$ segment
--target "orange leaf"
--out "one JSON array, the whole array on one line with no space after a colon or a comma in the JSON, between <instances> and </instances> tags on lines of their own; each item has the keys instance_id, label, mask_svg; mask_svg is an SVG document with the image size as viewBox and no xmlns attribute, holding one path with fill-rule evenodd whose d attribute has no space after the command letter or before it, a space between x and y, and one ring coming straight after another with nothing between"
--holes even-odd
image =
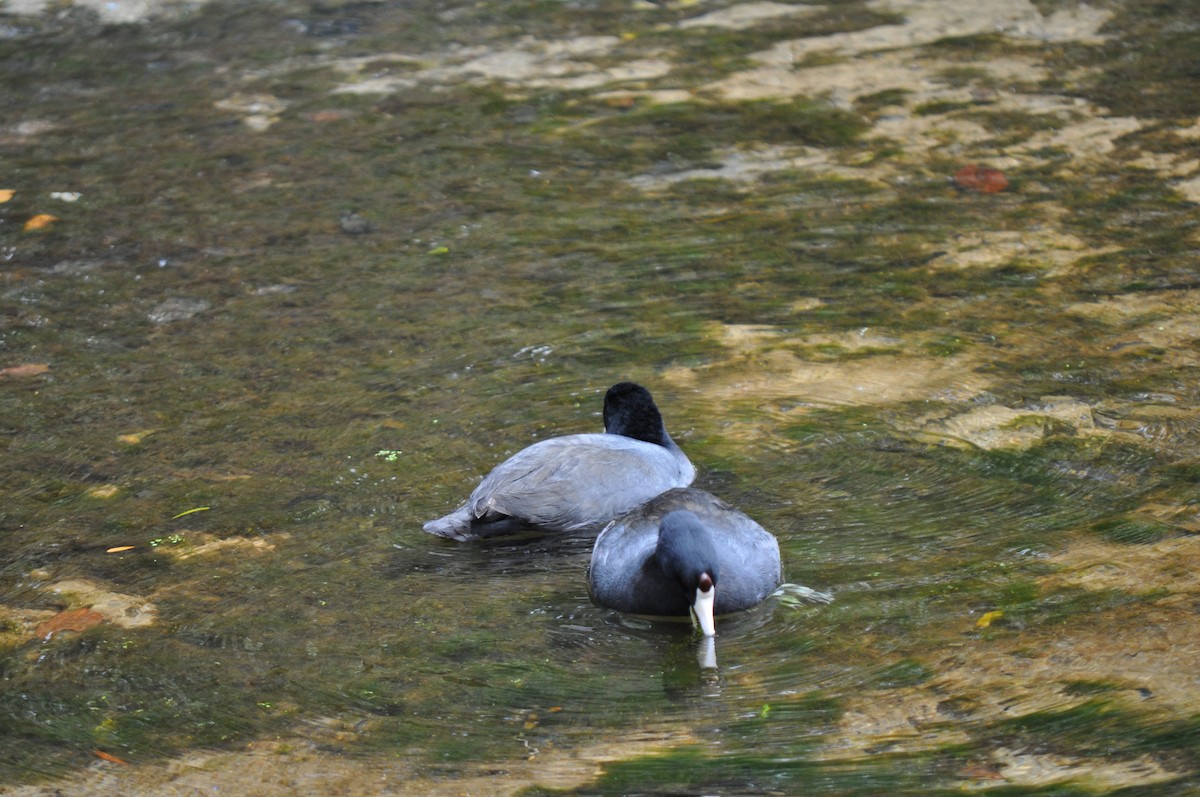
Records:
<instances>
[{"instance_id":1,"label":"orange leaf","mask_svg":"<svg viewBox=\"0 0 1200 797\"><path fill-rule=\"evenodd\" d=\"M975 164L968 164L957 171L954 177L955 185L961 189L989 193L995 193L1004 190L1009 183L1002 171L991 167Z\"/></svg>"},{"instance_id":2,"label":"orange leaf","mask_svg":"<svg viewBox=\"0 0 1200 797\"><path fill-rule=\"evenodd\" d=\"M0 203L5 203L11 200L15 194L15 191L11 189L0 189Z\"/></svg>"},{"instance_id":3,"label":"orange leaf","mask_svg":"<svg viewBox=\"0 0 1200 797\"><path fill-rule=\"evenodd\" d=\"M100 613L89 608L76 609L63 611L39 625L36 630L37 637L47 640L56 633L64 631L73 631L82 632L105 621L105 617Z\"/></svg>"},{"instance_id":4,"label":"orange leaf","mask_svg":"<svg viewBox=\"0 0 1200 797\"><path fill-rule=\"evenodd\" d=\"M48 226L59 219L52 215L43 213L34 216L27 220L24 226L24 231L30 231L42 229Z\"/></svg>"},{"instance_id":5,"label":"orange leaf","mask_svg":"<svg viewBox=\"0 0 1200 797\"><path fill-rule=\"evenodd\" d=\"M106 550L106 553L118 553L128 551L133 549L137 546L129 545L119 546L111 547Z\"/></svg>"},{"instance_id":6,"label":"orange leaf","mask_svg":"<svg viewBox=\"0 0 1200 797\"><path fill-rule=\"evenodd\" d=\"M124 765L128 765L128 762L122 759L98 749L93 750L95 756L103 760L114 763Z\"/></svg>"},{"instance_id":7,"label":"orange leaf","mask_svg":"<svg viewBox=\"0 0 1200 797\"><path fill-rule=\"evenodd\" d=\"M49 365L44 363L27 363L3 368L0 368L0 377L4 377L8 376L17 377L33 376L45 373L50 369Z\"/></svg>"}]
</instances>

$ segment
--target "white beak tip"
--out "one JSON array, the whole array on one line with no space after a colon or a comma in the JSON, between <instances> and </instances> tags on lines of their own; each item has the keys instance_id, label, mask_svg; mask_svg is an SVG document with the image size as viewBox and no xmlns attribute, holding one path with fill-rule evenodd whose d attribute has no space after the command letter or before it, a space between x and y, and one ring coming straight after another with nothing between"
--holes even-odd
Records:
<instances>
[{"instance_id":1,"label":"white beak tip","mask_svg":"<svg viewBox=\"0 0 1200 797\"><path fill-rule=\"evenodd\" d=\"M716 635L714 611L715 599L715 585L710 587L707 591L697 588L695 601L692 608L694 617L705 637L712 637Z\"/></svg>"}]
</instances>

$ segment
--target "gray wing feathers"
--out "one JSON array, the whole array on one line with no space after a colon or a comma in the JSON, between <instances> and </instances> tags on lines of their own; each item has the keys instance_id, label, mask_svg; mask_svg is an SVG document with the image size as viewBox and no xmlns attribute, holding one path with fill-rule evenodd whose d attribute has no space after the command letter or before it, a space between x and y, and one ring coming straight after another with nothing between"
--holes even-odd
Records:
<instances>
[{"instance_id":1,"label":"gray wing feathers","mask_svg":"<svg viewBox=\"0 0 1200 797\"><path fill-rule=\"evenodd\" d=\"M644 563L650 559L657 544L658 531L657 524L638 519L628 523L617 519L603 529L597 538L588 572L589 590L595 599L603 605L623 611L636 611L637 585Z\"/></svg>"},{"instance_id":2,"label":"gray wing feathers","mask_svg":"<svg viewBox=\"0 0 1200 797\"><path fill-rule=\"evenodd\" d=\"M718 608L724 611L734 611L758 604L778 587L783 580L778 541L754 521L746 517L744 522L738 524L737 537L741 544L734 546L726 546L720 549L722 558L722 572L727 574L719 585L717 594Z\"/></svg>"},{"instance_id":3,"label":"gray wing feathers","mask_svg":"<svg viewBox=\"0 0 1200 797\"><path fill-rule=\"evenodd\" d=\"M577 435L548 439L523 450L493 470L472 493L467 506L475 518L494 513L526 519L536 525L569 530L583 528L616 516L666 490L687 485L694 476L694 470L684 457L664 447L614 435Z\"/></svg>"}]
</instances>

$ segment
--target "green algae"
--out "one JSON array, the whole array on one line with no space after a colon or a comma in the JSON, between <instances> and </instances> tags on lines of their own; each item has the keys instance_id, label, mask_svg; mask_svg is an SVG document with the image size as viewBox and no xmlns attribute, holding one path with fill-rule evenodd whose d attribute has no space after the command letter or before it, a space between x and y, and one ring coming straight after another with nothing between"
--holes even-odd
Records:
<instances>
[{"instance_id":1,"label":"green algae","mask_svg":"<svg viewBox=\"0 0 1200 797\"><path fill-rule=\"evenodd\" d=\"M1078 748L1108 749L1108 755L1131 756L1151 749L1166 754L1195 767L1195 739L1199 729L1193 721L1161 722L1138 711L1131 710L1114 701L1096 697L1069 708L1039 711L1003 723L998 730L1017 735L1021 742L1028 743L1035 740L1051 749ZM1121 739L1115 745L1113 739Z\"/></svg>"},{"instance_id":2,"label":"green algae","mask_svg":"<svg viewBox=\"0 0 1200 797\"><path fill-rule=\"evenodd\" d=\"M878 673L869 685L881 689L891 689L911 687L922 683L933 677L932 671L922 663L911 659L898 662L887 667L882 671Z\"/></svg>"},{"instance_id":3,"label":"green algae","mask_svg":"<svg viewBox=\"0 0 1200 797\"><path fill-rule=\"evenodd\" d=\"M1144 518L1115 516L1092 525L1091 530L1105 539L1114 542L1129 544L1143 544L1155 542L1169 535L1171 527L1167 524Z\"/></svg>"},{"instance_id":4,"label":"green algae","mask_svg":"<svg viewBox=\"0 0 1200 797\"><path fill-rule=\"evenodd\" d=\"M1187 2L1154 2L1120 7L1109 27L1123 32L1101 47L1080 52L1068 51L1060 61L1064 64L1085 64L1096 70L1077 87L1068 87L1067 91L1102 105L1117 115L1134 115L1145 118L1176 119L1200 113L1194 93L1184 88L1194 79L1200 64L1197 58L1196 8Z\"/></svg>"},{"instance_id":5,"label":"green algae","mask_svg":"<svg viewBox=\"0 0 1200 797\"><path fill-rule=\"evenodd\" d=\"M750 752L737 756L714 757L705 754L703 748L695 747L608 766L604 775L592 783L573 789L530 788L522 791L523 797L538 797L563 794L594 795L728 791L739 793L805 792L822 791L842 795L869 795L878 793L944 795L962 793L955 776L972 760L969 753L950 751L940 755L895 753L884 750L872 750L869 758L852 763L798 761L770 762ZM1045 786L1000 786L999 793L1015 795L1053 795L1060 797L1095 794L1090 788L1068 784L1054 784ZM642 791L646 783L662 784L662 788L653 792ZM1170 794L1170 788L1158 790L1151 788L1145 793Z\"/></svg>"},{"instance_id":6,"label":"green algae","mask_svg":"<svg viewBox=\"0 0 1200 797\"><path fill-rule=\"evenodd\" d=\"M865 112L869 112L895 105L905 105L908 97L913 93L908 89L893 88L861 96L856 99L855 106Z\"/></svg>"},{"instance_id":7,"label":"green algae","mask_svg":"<svg viewBox=\"0 0 1200 797\"><path fill-rule=\"evenodd\" d=\"M646 168L664 160L702 162L716 150L752 140L767 143L783 143L830 147L849 144L866 128L858 115L812 100L798 99L788 102L761 101L738 103L682 103L635 108L622 115L611 117L601 124L591 126L579 143L597 153L628 163L634 168Z\"/></svg>"},{"instance_id":8,"label":"green algae","mask_svg":"<svg viewBox=\"0 0 1200 797\"><path fill-rule=\"evenodd\" d=\"M940 100L918 105L912 111L919 116L930 116L941 115L950 113L972 107L973 103L967 102L944 100Z\"/></svg>"}]
</instances>

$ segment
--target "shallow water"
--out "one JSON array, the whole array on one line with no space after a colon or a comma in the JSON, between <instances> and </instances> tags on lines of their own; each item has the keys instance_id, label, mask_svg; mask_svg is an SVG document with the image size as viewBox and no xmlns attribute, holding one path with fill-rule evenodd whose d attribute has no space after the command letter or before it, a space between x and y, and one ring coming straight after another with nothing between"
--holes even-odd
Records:
<instances>
[{"instance_id":1,"label":"shallow water","mask_svg":"<svg viewBox=\"0 0 1200 797\"><path fill-rule=\"evenodd\" d=\"M997 786L1012 794L1184 793L1197 789L1197 580L1200 285L1196 271L1200 120L1186 65L1196 58L1196 12L1177 5L992 2L964 20L945 2L805 6L717 3L212 3L115 26L79 10L0 18L4 105L0 217L0 486L0 792L69 793L760 794L934 794ZM831 604L775 596L755 611L719 620L713 669L687 625L619 616L587 600L588 534L453 543L423 534L420 523L453 508L492 465L537 438L599 429L603 390L625 378L647 384L708 488L779 536L787 581L832 593ZM1001 168L1009 185L993 194L953 183L966 163ZM105 622L45 637L59 613L89 607Z\"/></svg>"}]
</instances>

